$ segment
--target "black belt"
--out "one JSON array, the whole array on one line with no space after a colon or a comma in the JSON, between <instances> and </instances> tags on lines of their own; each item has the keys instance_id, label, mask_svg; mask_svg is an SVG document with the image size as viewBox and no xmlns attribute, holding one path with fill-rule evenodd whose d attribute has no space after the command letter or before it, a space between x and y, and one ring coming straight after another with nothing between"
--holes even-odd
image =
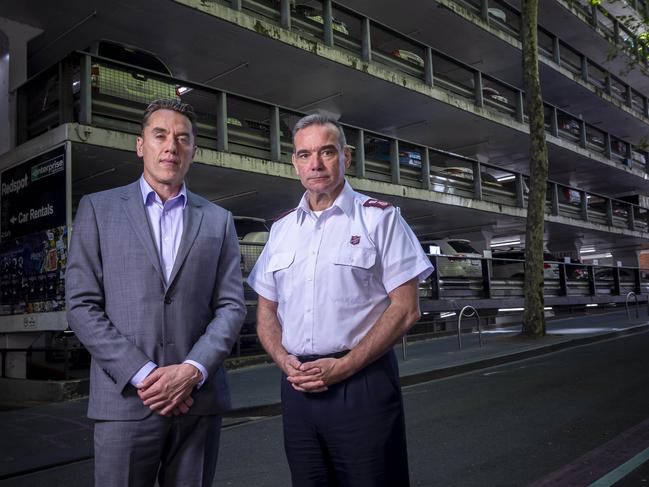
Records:
<instances>
[{"instance_id":1,"label":"black belt","mask_svg":"<svg viewBox=\"0 0 649 487\"><path fill-rule=\"evenodd\" d=\"M297 356L298 360L303 363L306 362L310 362L325 358L341 358L348 354L350 350L341 351L329 354L323 355L301 355Z\"/></svg>"}]
</instances>

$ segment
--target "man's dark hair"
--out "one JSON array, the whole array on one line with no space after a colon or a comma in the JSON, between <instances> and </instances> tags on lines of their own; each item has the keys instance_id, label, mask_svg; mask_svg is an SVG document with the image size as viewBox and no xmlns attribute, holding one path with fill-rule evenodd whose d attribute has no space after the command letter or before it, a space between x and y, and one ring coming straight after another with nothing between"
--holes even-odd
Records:
<instances>
[{"instance_id":1,"label":"man's dark hair","mask_svg":"<svg viewBox=\"0 0 649 487\"><path fill-rule=\"evenodd\" d=\"M192 133L195 137L197 132L196 125L196 116L192 106L175 99L158 99L151 102L144 111L142 122L142 131L143 133L151 115L155 112L162 109L171 110L179 113L187 117L191 123Z\"/></svg>"},{"instance_id":2,"label":"man's dark hair","mask_svg":"<svg viewBox=\"0 0 649 487\"><path fill-rule=\"evenodd\" d=\"M293 143L294 143L296 134L298 131L314 125L332 125L338 130L338 142L342 150L343 150L347 147L346 138L341 124L335 119L327 115L315 114L308 115L300 119L295 125L292 132Z\"/></svg>"}]
</instances>

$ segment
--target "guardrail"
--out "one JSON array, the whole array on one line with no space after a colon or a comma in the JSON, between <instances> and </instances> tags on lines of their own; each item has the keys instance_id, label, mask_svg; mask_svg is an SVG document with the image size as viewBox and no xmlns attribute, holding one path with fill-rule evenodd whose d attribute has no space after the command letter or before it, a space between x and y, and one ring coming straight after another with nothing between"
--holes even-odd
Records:
<instances>
[{"instance_id":1,"label":"guardrail","mask_svg":"<svg viewBox=\"0 0 649 487\"><path fill-rule=\"evenodd\" d=\"M141 114L148 99L157 96L176 97L194 106L198 120L197 144L202 147L290 164L292 148L290 129L304 113L192 82L181 80L85 53L75 53L31 79L18 89L18 127L19 141L23 142L63 123L74 122L139 134ZM526 175L445 151L343 123L347 139L354 149L352 163L347 172L351 175L525 209L529 179ZM649 209L632 203L549 181L547 204L547 213L620 228L644 231L649 228ZM610 136L578 120L559 117L562 112L553 107L548 118L551 131L561 138L578 139L589 148L597 146L615 158L621 158L624 151Z\"/></svg>"},{"instance_id":2,"label":"guardrail","mask_svg":"<svg viewBox=\"0 0 649 487\"><path fill-rule=\"evenodd\" d=\"M346 7L327 0L318 0L321 7L312 7L315 12L325 12L324 17L304 14L298 16L288 8L289 0L258 2L246 0L242 2L222 2L247 13L298 31L302 35L311 36L328 44L348 51L366 61L375 61L419 79L425 83L471 101L476 106L499 113L520 122L526 122L523 91L503 81L485 74L469 65ZM603 132L573 115L545 102L547 131L552 135L599 153L615 162L647 171L649 156L647 152L611 134ZM51 71L67 79L62 83L51 82L48 86L52 96L58 94L64 102L59 114L50 120L62 123L74 119L77 108L73 106L74 93L67 89L67 82L77 86L81 95L78 118L83 122L93 119L90 107L91 90L101 89L101 83L94 74L93 87L83 85L83 78L90 77L94 66L88 58L76 78L65 63ZM644 108L647 102L639 93L627 90L620 80L605 76L601 82L611 93L622 90L627 101ZM29 139L29 131L24 128L24 110L19 109L19 142ZM190 83L169 78L169 83L187 89ZM594 65L589 79L598 80L596 73L602 70ZM215 126L222 138L226 127ZM274 149L273 156L282 151L280 143ZM143 69L144 76L154 74ZM211 103L223 104L222 99ZM568 63L569 56L562 56ZM273 121L266 114L266 120Z\"/></svg>"},{"instance_id":3,"label":"guardrail","mask_svg":"<svg viewBox=\"0 0 649 487\"><path fill-rule=\"evenodd\" d=\"M359 57L364 62L375 61L414 77L430 86L434 86L471 101L476 105L509 117L522 123L527 121L523 91L502 80L485 74L471 66L356 11L330 0L313 0L309 15L290 8L291 0L232 0L219 2L232 8L263 19L348 52ZM551 135L575 142L580 146L599 152L609 159L648 171L649 155L645 150L586 123L576 116L544 102L549 120L563 118L574 121L575 127L565 130L577 134L577 139L566 135L559 124L548 124L546 128ZM552 58L573 71L577 70L583 78L612 96L621 100L639 114L649 117L649 103L647 98L624 83L546 31L541 31L552 37ZM514 15L516 11L503 2L492 0L466 0L465 4L473 7L495 23L492 5L498 5ZM511 30L518 31L515 20L510 20L509 24L500 22ZM601 144L597 140L599 136L590 133L601 134ZM563 59L559 56L563 47Z\"/></svg>"},{"instance_id":4,"label":"guardrail","mask_svg":"<svg viewBox=\"0 0 649 487\"><path fill-rule=\"evenodd\" d=\"M539 55L568 70L594 89L596 94L603 92L623 104L641 117L649 117L649 99L603 67L563 41L557 36L539 25L537 29L538 37ZM451 0L478 15L492 27L502 31L521 41L521 12L502 0ZM633 56L646 65L649 51L644 43L640 43L634 34L612 15L608 14L601 6L587 7L576 1L571 3L597 24L601 24L606 32L610 33L610 41L630 50ZM633 50L635 45L640 50Z\"/></svg>"},{"instance_id":5,"label":"guardrail","mask_svg":"<svg viewBox=\"0 0 649 487\"><path fill-rule=\"evenodd\" d=\"M516 259L467 257L440 255L429 255L431 262L436 269L427 282L419 287L420 300L444 300L453 299L460 303L464 300L494 300L495 307L499 306L497 300L524 298L525 261ZM619 297L631 292L635 295L649 295L649 271L639 268L604 266L576 263L544 261L544 297Z\"/></svg>"},{"instance_id":6,"label":"guardrail","mask_svg":"<svg viewBox=\"0 0 649 487\"><path fill-rule=\"evenodd\" d=\"M600 4L593 4L580 1L574 1L569 4L582 13L588 20L592 27L600 31L604 38L612 44L625 51L640 64L644 66L649 66L649 46L646 40L642 40L629 28L625 25L624 21L629 20L629 16L625 15L618 17L607 10ZM647 18L649 15L648 3L644 0L625 0L626 5L632 7L639 13L642 18Z\"/></svg>"}]
</instances>

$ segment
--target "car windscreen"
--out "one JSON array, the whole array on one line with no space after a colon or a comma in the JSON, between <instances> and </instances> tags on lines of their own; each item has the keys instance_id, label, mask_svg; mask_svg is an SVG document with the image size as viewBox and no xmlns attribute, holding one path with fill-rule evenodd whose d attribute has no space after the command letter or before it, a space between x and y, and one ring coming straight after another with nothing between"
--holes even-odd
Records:
<instances>
[{"instance_id":1,"label":"car windscreen","mask_svg":"<svg viewBox=\"0 0 649 487\"><path fill-rule=\"evenodd\" d=\"M474 249L469 243L461 241L448 241L448 243L457 253L468 254L479 254L479 252Z\"/></svg>"},{"instance_id":2,"label":"car windscreen","mask_svg":"<svg viewBox=\"0 0 649 487\"><path fill-rule=\"evenodd\" d=\"M242 238L246 235L253 232L267 232L268 229L263 221L256 220L250 219L239 219L235 218L235 226L237 233L238 238Z\"/></svg>"},{"instance_id":3,"label":"car windscreen","mask_svg":"<svg viewBox=\"0 0 649 487\"><path fill-rule=\"evenodd\" d=\"M109 42L104 41L99 43L97 53L99 56L108 58L153 71L159 72L167 75L171 75L170 71L161 61L151 54L146 52Z\"/></svg>"}]
</instances>

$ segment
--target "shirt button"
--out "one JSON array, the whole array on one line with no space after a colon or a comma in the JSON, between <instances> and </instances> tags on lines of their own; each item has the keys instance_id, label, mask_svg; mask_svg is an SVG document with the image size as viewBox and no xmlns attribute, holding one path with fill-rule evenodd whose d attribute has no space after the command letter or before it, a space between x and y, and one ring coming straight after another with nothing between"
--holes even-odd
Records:
<instances>
[{"instance_id":1,"label":"shirt button","mask_svg":"<svg viewBox=\"0 0 649 487\"><path fill-rule=\"evenodd\" d=\"M164 302L164 303L168 305L172 303L172 301L170 297L165 297Z\"/></svg>"}]
</instances>

